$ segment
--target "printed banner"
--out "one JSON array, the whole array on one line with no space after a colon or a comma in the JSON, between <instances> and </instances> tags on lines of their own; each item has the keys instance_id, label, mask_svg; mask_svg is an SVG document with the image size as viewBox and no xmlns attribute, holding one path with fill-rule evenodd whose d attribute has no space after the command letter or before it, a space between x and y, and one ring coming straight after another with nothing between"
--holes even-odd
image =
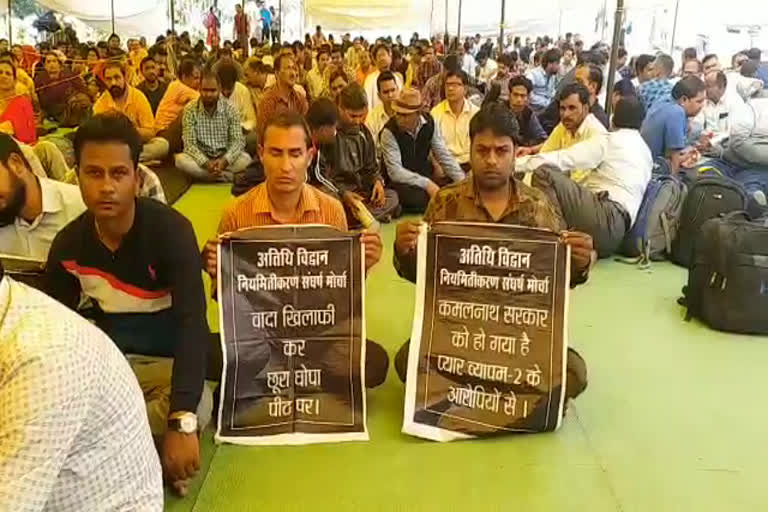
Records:
<instances>
[{"instance_id":1,"label":"printed banner","mask_svg":"<svg viewBox=\"0 0 768 512\"><path fill-rule=\"evenodd\" d=\"M417 296L409 355L403 432L424 438L441 441L518 432L540 432L556 430L560 425L565 397L566 336L570 261L570 249L559 240L558 234L549 231L515 226L459 223L439 223L421 231L418 246Z\"/></svg>"},{"instance_id":2,"label":"printed banner","mask_svg":"<svg viewBox=\"0 0 768 512\"><path fill-rule=\"evenodd\" d=\"M219 244L218 295L224 366L216 441L250 445L289 444L367 440L365 389L364 256L359 234L347 234L325 226L279 226L244 230L231 234Z\"/></svg>"}]
</instances>

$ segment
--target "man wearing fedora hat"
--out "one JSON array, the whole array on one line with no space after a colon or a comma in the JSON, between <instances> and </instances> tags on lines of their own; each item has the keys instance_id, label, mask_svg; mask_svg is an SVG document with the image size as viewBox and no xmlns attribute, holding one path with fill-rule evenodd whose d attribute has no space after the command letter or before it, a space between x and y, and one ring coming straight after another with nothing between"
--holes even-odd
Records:
<instances>
[{"instance_id":1,"label":"man wearing fedora hat","mask_svg":"<svg viewBox=\"0 0 768 512\"><path fill-rule=\"evenodd\" d=\"M454 157L448 150L438 127L430 115L422 113L422 95L417 89L405 88L391 106L396 115L387 122L379 135L384 165L393 187L398 193L403 210L411 212L423 212L430 200L443 186L453 182L460 182L465 178L465 174ZM435 172L430 157L431 153L443 172Z\"/></svg>"}]
</instances>

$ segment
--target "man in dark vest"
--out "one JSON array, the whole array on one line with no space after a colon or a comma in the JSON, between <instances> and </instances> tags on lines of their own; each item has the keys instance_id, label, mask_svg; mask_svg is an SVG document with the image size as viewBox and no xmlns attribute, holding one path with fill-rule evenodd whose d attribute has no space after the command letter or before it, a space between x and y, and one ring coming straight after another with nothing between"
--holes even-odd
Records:
<instances>
[{"instance_id":1,"label":"man in dark vest","mask_svg":"<svg viewBox=\"0 0 768 512\"><path fill-rule=\"evenodd\" d=\"M381 129L380 137L382 160L392 186L398 193L402 208L407 212L422 213L433 196L445 185L463 180L465 175L452 155L448 150L439 129L430 115L421 112L422 98L419 91L411 88L405 88L393 103L392 107L396 115Z\"/></svg>"}]
</instances>

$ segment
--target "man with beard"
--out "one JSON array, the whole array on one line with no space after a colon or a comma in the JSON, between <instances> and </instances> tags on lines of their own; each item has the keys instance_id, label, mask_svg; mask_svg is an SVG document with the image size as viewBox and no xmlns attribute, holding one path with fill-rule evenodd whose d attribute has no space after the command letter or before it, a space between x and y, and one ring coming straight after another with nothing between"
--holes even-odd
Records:
<instances>
[{"instance_id":1,"label":"man with beard","mask_svg":"<svg viewBox=\"0 0 768 512\"><path fill-rule=\"evenodd\" d=\"M123 113L132 123L136 128L141 138L143 145L140 161L144 162L157 161L164 159L169 153L169 144L167 140L156 136L155 121L149 102L142 92L126 83L125 69L119 62L109 61L104 66L104 79L107 88L94 105L93 110L94 115L115 111Z\"/></svg>"},{"instance_id":2,"label":"man with beard","mask_svg":"<svg viewBox=\"0 0 768 512\"><path fill-rule=\"evenodd\" d=\"M159 79L157 65L154 59L146 57L142 60L140 68L144 80L136 87L145 95L151 106L153 115L156 113L160 103L168 87L168 83L166 81Z\"/></svg>"},{"instance_id":3,"label":"man with beard","mask_svg":"<svg viewBox=\"0 0 768 512\"><path fill-rule=\"evenodd\" d=\"M571 249L571 286L585 282L595 256L591 237L583 233L564 231L566 225L562 217L542 192L534 189L515 179L515 140L518 132L515 118L506 106L494 104L483 109L473 117L470 126L472 172L468 179L440 190L431 200L424 216L423 222L430 224L438 222L472 222L492 224L510 224L547 229L561 233L561 238ZM417 243L420 229L420 222L405 221L398 224L394 250L394 263L399 275L412 282L416 282ZM587 374L585 362L575 350L568 349L566 398L573 399L587 387ZM395 367L401 380L405 381L409 343L405 343L396 356Z\"/></svg>"},{"instance_id":4,"label":"man with beard","mask_svg":"<svg viewBox=\"0 0 768 512\"><path fill-rule=\"evenodd\" d=\"M176 155L175 159L176 167L198 180L207 181L232 181L235 174L244 170L252 160L244 151L245 141L241 127L241 118L234 106L226 99L221 96L218 76L211 71L206 71L203 75L199 100L188 105L184 110L183 125L184 152Z\"/></svg>"},{"instance_id":5,"label":"man with beard","mask_svg":"<svg viewBox=\"0 0 768 512\"><path fill-rule=\"evenodd\" d=\"M0 227L0 253L46 261L51 244L57 233L71 221L79 216L85 209L79 190L75 186L37 176L33 172L21 149L13 138L5 134L0 134Z\"/></svg>"}]
</instances>

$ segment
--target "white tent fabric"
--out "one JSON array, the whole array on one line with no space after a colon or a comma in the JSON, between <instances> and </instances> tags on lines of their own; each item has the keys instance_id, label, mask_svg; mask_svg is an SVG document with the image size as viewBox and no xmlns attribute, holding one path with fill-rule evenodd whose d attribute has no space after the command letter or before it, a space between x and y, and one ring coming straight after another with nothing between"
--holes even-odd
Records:
<instances>
[{"instance_id":1,"label":"white tent fabric","mask_svg":"<svg viewBox=\"0 0 768 512\"><path fill-rule=\"evenodd\" d=\"M127 36L144 36L152 39L169 28L167 4L167 0L114 0L115 22L116 32ZM108 0L38 0L39 4L43 7L75 17L88 24L107 32L111 32L111 10L112 2Z\"/></svg>"},{"instance_id":2,"label":"white tent fabric","mask_svg":"<svg viewBox=\"0 0 768 512\"><path fill-rule=\"evenodd\" d=\"M432 0L304 0L305 26L307 32L314 32L315 25L321 25L326 33L344 33L349 32L356 35L361 34L367 37L373 37L400 34L406 41L414 31L424 35L429 34Z\"/></svg>"}]
</instances>

